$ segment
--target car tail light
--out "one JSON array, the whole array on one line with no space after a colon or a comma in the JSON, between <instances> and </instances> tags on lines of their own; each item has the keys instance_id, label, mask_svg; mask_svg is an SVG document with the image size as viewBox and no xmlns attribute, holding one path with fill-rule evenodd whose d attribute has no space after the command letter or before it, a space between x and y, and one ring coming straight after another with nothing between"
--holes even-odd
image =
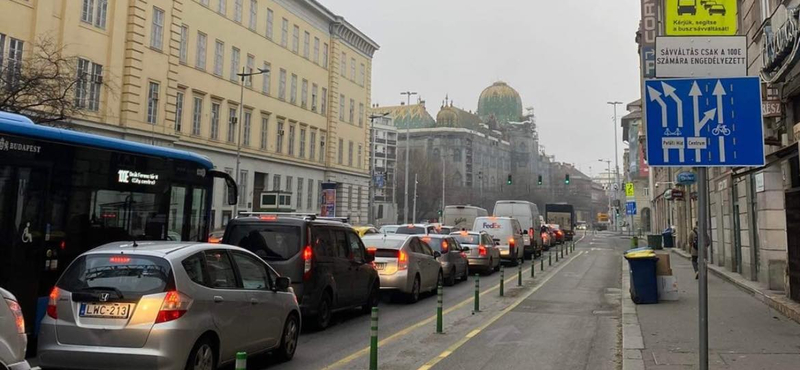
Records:
<instances>
[{"instance_id":1,"label":"car tail light","mask_svg":"<svg viewBox=\"0 0 800 370\"><path fill-rule=\"evenodd\" d=\"M311 276L312 263L313 253L311 246L306 246L304 250L302 255L304 262L304 269L303 280L309 280Z\"/></svg>"},{"instance_id":2,"label":"car tail light","mask_svg":"<svg viewBox=\"0 0 800 370\"><path fill-rule=\"evenodd\" d=\"M406 252L402 250L398 250L398 270L403 270L407 269L408 263L408 256Z\"/></svg>"},{"instance_id":3,"label":"car tail light","mask_svg":"<svg viewBox=\"0 0 800 370\"><path fill-rule=\"evenodd\" d=\"M46 311L47 315L54 319L58 319L57 308L57 301L60 295L60 291L58 287L54 287L51 291L49 295L49 299L48 304Z\"/></svg>"},{"instance_id":4,"label":"car tail light","mask_svg":"<svg viewBox=\"0 0 800 370\"><path fill-rule=\"evenodd\" d=\"M156 323L162 323L175 320L183 316L187 311L192 301L190 298L176 291L172 290L167 292L161 306L156 318Z\"/></svg>"},{"instance_id":5,"label":"car tail light","mask_svg":"<svg viewBox=\"0 0 800 370\"><path fill-rule=\"evenodd\" d=\"M515 242L514 238L509 238L508 242L510 247L514 247L515 246Z\"/></svg>"},{"instance_id":6,"label":"car tail light","mask_svg":"<svg viewBox=\"0 0 800 370\"><path fill-rule=\"evenodd\" d=\"M485 246L481 245L478 246L479 255L482 256L482 257L487 255L487 248Z\"/></svg>"},{"instance_id":7,"label":"car tail light","mask_svg":"<svg viewBox=\"0 0 800 370\"><path fill-rule=\"evenodd\" d=\"M25 334L25 323L21 308L19 304L15 301L10 299L5 299L6 302L11 312L14 317L16 326L17 326L18 334Z\"/></svg>"},{"instance_id":8,"label":"car tail light","mask_svg":"<svg viewBox=\"0 0 800 370\"><path fill-rule=\"evenodd\" d=\"M442 241L441 250L442 248L442 253L448 253L448 243L446 241Z\"/></svg>"},{"instance_id":9,"label":"car tail light","mask_svg":"<svg viewBox=\"0 0 800 370\"><path fill-rule=\"evenodd\" d=\"M277 220L277 216L273 215L262 215L258 217L260 220L269 221L273 221Z\"/></svg>"}]
</instances>

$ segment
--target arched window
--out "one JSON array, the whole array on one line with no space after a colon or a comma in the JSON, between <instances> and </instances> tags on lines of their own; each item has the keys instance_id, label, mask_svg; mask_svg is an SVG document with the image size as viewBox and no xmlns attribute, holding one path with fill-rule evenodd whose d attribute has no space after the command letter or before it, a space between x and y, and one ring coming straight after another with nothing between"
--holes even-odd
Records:
<instances>
[{"instance_id":1,"label":"arched window","mask_svg":"<svg viewBox=\"0 0 800 370\"><path fill-rule=\"evenodd\" d=\"M453 177L453 182L454 186L458 187L462 187L463 185L463 179L461 174L457 171L456 172Z\"/></svg>"},{"instance_id":2,"label":"arched window","mask_svg":"<svg viewBox=\"0 0 800 370\"><path fill-rule=\"evenodd\" d=\"M459 149L454 149L453 152L453 162L458 163L462 162L461 161L461 150Z\"/></svg>"}]
</instances>

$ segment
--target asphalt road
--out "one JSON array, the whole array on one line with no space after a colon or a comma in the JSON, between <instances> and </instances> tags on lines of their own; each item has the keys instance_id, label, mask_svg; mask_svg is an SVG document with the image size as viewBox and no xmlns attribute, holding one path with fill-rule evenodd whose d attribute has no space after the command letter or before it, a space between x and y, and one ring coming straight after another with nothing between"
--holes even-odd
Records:
<instances>
[{"instance_id":1,"label":"asphalt road","mask_svg":"<svg viewBox=\"0 0 800 370\"><path fill-rule=\"evenodd\" d=\"M523 268L523 286L517 286L517 267L505 267L505 296L499 297L500 273L480 277L481 293L479 312L473 314L474 277L444 290L444 334L435 334L436 296L430 295L414 305L382 299L380 306L379 333L379 369L388 369L615 369L619 367L619 321L620 253L629 242L604 232L592 237L590 231L572 253L556 261L553 254L551 267L545 254L543 272L539 260L535 261L535 279L530 278L531 261L527 261ZM279 364L269 355L249 359L248 369L368 369L370 318L355 312L345 312L334 316L335 324L321 332L303 330L294 360Z\"/></svg>"}]
</instances>

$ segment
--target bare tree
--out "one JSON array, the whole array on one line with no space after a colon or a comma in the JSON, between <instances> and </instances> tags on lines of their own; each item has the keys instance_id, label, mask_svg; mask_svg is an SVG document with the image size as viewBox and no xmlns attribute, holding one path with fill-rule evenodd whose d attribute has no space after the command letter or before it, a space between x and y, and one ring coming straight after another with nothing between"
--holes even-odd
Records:
<instances>
[{"instance_id":1,"label":"bare tree","mask_svg":"<svg viewBox=\"0 0 800 370\"><path fill-rule=\"evenodd\" d=\"M83 116L90 107L83 100L76 98L76 91L83 89L84 94L89 83L97 85L99 95L99 87L108 87L101 76L79 70L78 57L65 55L63 47L59 47L52 37L42 36L37 39L28 52L18 49L7 57L4 63L0 62L0 110L26 115L36 123L52 125L69 126L65 121L71 118Z\"/></svg>"}]
</instances>

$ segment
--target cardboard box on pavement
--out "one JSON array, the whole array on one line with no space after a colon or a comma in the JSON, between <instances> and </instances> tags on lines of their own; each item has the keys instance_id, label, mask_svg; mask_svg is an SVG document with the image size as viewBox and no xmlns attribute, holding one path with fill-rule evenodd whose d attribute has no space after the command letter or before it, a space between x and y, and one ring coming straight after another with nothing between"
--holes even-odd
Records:
<instances>
[{"instance_id":1,"label":"cardboard box on pavement","mask_svg":"<svg viewBox=\"0 0 800 370\"><path fill-rule=\"evenodd\" d=\"M656 276L671 276L672 272L670 262L670 253L657 253L658 260L656 266Z\"/></svg>"}]
</instances>

